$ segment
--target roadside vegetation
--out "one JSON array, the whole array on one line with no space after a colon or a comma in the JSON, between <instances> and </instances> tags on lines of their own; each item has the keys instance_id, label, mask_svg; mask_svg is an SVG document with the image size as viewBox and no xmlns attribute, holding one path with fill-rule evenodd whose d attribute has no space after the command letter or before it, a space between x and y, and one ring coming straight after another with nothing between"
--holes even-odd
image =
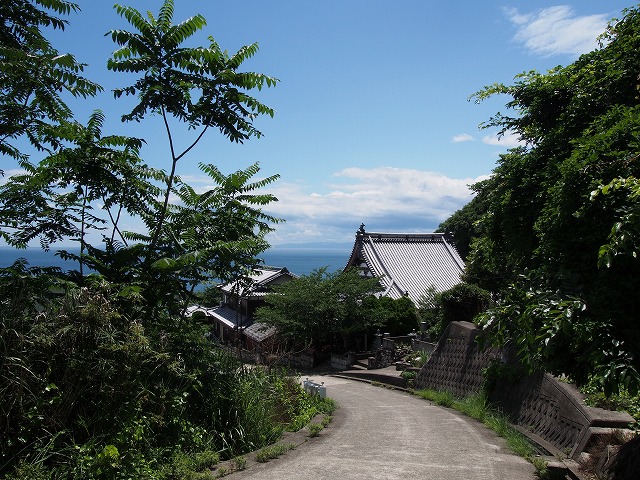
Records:
<instances>
[{"instance_id":1,"label":"roadside vegetation","mask_svg":"<svg viewBox=\"0 0 640 480\"><path fill-rule=\"evenodd\" d=\"M183 315L197 288L212 279L229 280L247 275L260 262L259 255L269 246L264 237L279 221L261 210L276 198L256 191L276 180L276 176L253 180L260 168L254 164L225 176L212 164L199 165L214 187L199 194L179 177L179 167L206 133L217 132L239 144L262 135L252 124L258 116L273 116L273 110L250 95L251 91L276 86L277 78L241 70L243 62L258 52L256 43L229 55L209 36L203 46L191 47L207 21L199 14L174 24L174 0L165 0L155 15L117 4L114 11L128 22L130 28L109 32L116 49L106 66L130 84L114 90L115 99L131 97L122 122L143 122L152 114L161 119L167 147L164 168L150 168L141 156L146 140L105 132L106 116L98 109L81 122L75 118L69 102L91 101L103 88L83 76L84 65L70 54L58 52L47 38L52 29L64 30L69 18L82 22L79 5L66 0L7 0L0 3L0 78L0 154L21 172L3 180L0 190L0 238L15 249L37 244L47 251L62 242L76 247L56 254L76 263L73 269L42 268L21 259L0 272L0 477L14 480L147 478L151 479L206 478L220 460L235 458L273 443L286 430L305 426L316 413L327 409L324 401L308 396L286 372L246 367L205 340L206 326ZM191 142L178 151L173 141L177 130L191 131ZM132 217L140 220L147 230L130 232L124 226Z\"/></svg>"},{"instance_id":2,"label":"roadside vegetation","mask_svg":"<svg viewBox=\"0 0 640 480\"><path fill-rule=\"evenodd\" d=\"M452 232L466 259L465 282L490 292L492 304L475 319L483 327L485 343L511 348L528 371L544 370L609 395L621 391L635 397L640 390L640 331L637 327L637 313L640 308L640 173L640 103L638 83L640 36L640 11L637 6L625 10L622 18L613 20L600 39L600 47L566 66L559 66L545 73L530 71L517 76L513 84L493 84L479 91L471 99L478 102L497 96L507 96L506 112L496 114L483 125L518 137L522 145L501 156L490 178L471 186L476 193L472 201L439 226L439 230Z\"/></svg>"}]
</instances>

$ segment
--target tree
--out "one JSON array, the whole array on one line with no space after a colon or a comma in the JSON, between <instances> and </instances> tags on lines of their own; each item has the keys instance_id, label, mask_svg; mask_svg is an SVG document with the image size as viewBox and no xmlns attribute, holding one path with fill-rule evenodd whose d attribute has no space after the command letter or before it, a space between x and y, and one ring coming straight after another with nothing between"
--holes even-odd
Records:
<instances>
[{"instance_id":1,"label":"tree","mask_svg":"<svg viewBox=\"0 0 640 480\"><path fill-rule=\"evenodd\" d=\"M484 125L517 133L524 145L502 156L491 178L475 186L480 206L479 224L468 261L467 279L493 290L501 301L485 317L486 326L497 342L517 345L521 359L533 368L546 368L555 373L565 373L582 383L590 374L600 378L609 392L623 386L637 390L640 385L640 334L636 325L640 263L634 255L625 255L623 260L612 258L634 243L635 227L619 237L612 231L623 225L632 226L623 211L636 209L637 198L621 189L614 195L616 179L637 178L639 173L637 158L640 138L640 108L637 73L640 69L640 59L634 54L640 46L640 11L634 7L625 11L623 18L610 24L599 49L585 55L566 67L558 67L545 74L525 72L510 86L498 84L487 87L476 94L478 101L497 94L507 94L513 99L506 105L517 112L515 116L498 114ZM615 261L599 263L598 258L604 244L605 257ZM619 250L620 240L627 246Z\"/></svg>"},{"instance_id":2,"label":"tree","mask_svg":"<svg viewBox=\"0 0 640 480\"><path fill-rule=\"evenodd\" d=\"M485 210L479 197L475 196L472 200L439 225L436 232L448 233L453 236L453 242L460 256L466 261L471 249L472 240L480 235L479 219Z\"/></svg>"},{"instance_id":3,"label":"tree","mask_svg":"<svg viewBox=\"0 0 640 480\"><path fill-rule=\"evenodd\" d=\"M114 70L140 74L142 79L116 94L140 94L140 103L127 119L140 121L148 112L162 114L171 148L171 172L149 169L138 156L142 140L103 134L104 115L96 110L85 125L75 121L63 101L64 92L83 95L98 87L78 76L82 68L71 56L57 56L39 29L46 26L63 27L65 23L36 6L66 14L78 7L64 0L4 1L0 6L1 65L0 151L19 159L26 173L10 178L0 189L0 235L18 249L37 239L46 250L60 239L78 243L80 253L57 252L79 261L79 271L29 267L23 259L0 271L0 461L0 478L146 478L205 475L191 466L197 457L200 470L209 470L220 454L233 457L272 443L289 423L302 423L301 410L309 407L308 398L282 377L244 368L233 357L207 342L202 325L184 316L184 307L198 282L244 274L258 263L256 256L268 246L264 236L279 220L261 210L276 198L257 191L279 177L251 180L260 171L257 163L226 176L213 165L200 165L217 185L207 192L197 192L177 176L176 164L197 143L209 126L216 126L233 141L241 142L260 133L251 124L256 115L273 112L246 94L245 90L275 83L270 77L235 71L258 48L253 45L230 57L211 40L210 48L183 48L179 46L205 24L200 15L172 27L173 1L165 1L157 21L150 13L148 22L133 9L118 6L117 10L143 33L112 32L122 46L110 63ZM189 127L202 128L191 145L179 154L174 150L169 120L172 116ZM33 163L10 142L24 136L44 152L42 161ZM150 231L141 233L124 231L121 220L125 214L141 218ZM171 194L180 199L174 205L168 201Z\"/></svg>"},{"instance_id":4,"label":"tree","mask_svg":"<svg viewBox=\"0 0 640 480\"><path fill-rule=\"evenodd\" d=\"M442 334L450 322L459 321L474 322L475 316L486 310L491 304L491 296L489 292L473 284L465 283L460 283L445 291L437 292L433 286L420 298L418 306L418 313L422 321L426 322L428 335L436 341Z\"/></svg>"},{"instance_id":5,"label":"tree","mask_svg":"<svg viewBox=\"0 0 640 480\"><path fill-rule=\"evenodd\" d=\"M169 241L163 244L165 257L152 264L152 273L155 277L154 286L146 294L161 298L171 297L171 292L182 294L183 302L187 302L192 298L194 290L202 283L213 280L228 282L249 277L251 273L260 263L258 255L269 247L265 237L281 220L262 211L260 207L277 200L272 194L253 193L278 179L278 174L251 182L251 178L260 172L258 163L228 175L223 175L215 165L200 164L200 169L211 177L217 186L199 195L194 189L177 178L174 192L180 201L174 205L169 205L165 228ZM144 219L152 227L156 211Z\"/></svg>"},{"instance_id":6,"label":"tree","mask_svg":"<svg viewBox=\"0 0 640 480\"><path fill-rule=\"evenodd\" d=\"M278 177L271 177L260 183L244 184L258 169L257 165L225 177L212 166L202 166L203 170L220 183L220 188L200 196L180 181L176 166L198 143L210 128L216 128L233 142L241 143L262 134L252 124L259 115L274 115L273 110L249 95L248 90L276 85L277 79L258 73L238 71L244 61L258 52L257 44L244 47L231 56L220 48L211 36L207 47L185 47L185 43L207 24L203 16L196 15L178 24L173 24L174 0L165 0L156 17L148 11L146 17L133 7L115 5L116 11L129 22L135 31L111 30L111 38L120 47L106 63L109 69L139 76L132 85L114 90L115 98L134 94L139 101L131 112L122 116L124 122L140 121L150 114L161 116L169 145L169 170L164 176L162 200L150 214L143 217L149 233L128 234L130 239L145 245L141 270L143 293L149 312L158 307L158 300L172 298L171 293L157 285L184 286L186 281L193 289L215 263L215 273L224 279L230 270L243 276L256 265L255 256L268 247L263 236L277 220L262 213L255 205L264 205L276 199L271 195L253 196L244 193L274 181ZM175 146L172 120L197 131L192 142L181 151ZM185 203L184 208L168 203L172 194L178 195ZM225 209L229 212L227 225L221 222ZM213 221L214 228L207 227L207 222ZM172 282L166 281L167 275L172 275Z\"/></svg>"},{"instance_id":7,"label":"tree","mask_svg":"<svg viewBox=\"0 0 640 480\"><path fill-rule=\"evenodd\" d=\"M409 297L406 296L396 299L384 296L379 297L373 296L369 296L364 301L364 306L368 315L371 319L371 326L383 328L385 333L389 333L392 336L398 336L407 335L418 329L418 313L415 306Z\"/></svg>"},{"instance_id":8,"label":"tree","mask_svg":"<svg viewBox=\"0 0 640 480\"><path fill-rule=\"evenodd\" d=\"M140 100L130 113L123 116L122 121L140 121L150 113L161 115L163 120L170 148L170 167L166 182L163 205L158 210L150 232L148 261L155 260L155 249L162 243L170 195L175 181L177 164L200 140L210 127L217 128L232 141L241 143L254 136L260 137L262 133L253 126L253 120L259 115L273 115L274 111L249 95L244 91L265 86L275 86L277 79L253 72L237 72L242 63L258 51L257 44L243 47L231 57L209 36L209 47L186 47L182 45L207 24L203 16L196 15L178 24L173 24L174 0L165 0L156 19L149 11L147 18L134 8L116 4L116 11L138 31L111 30L111 37L120 47L108 62L108 68L114 71L142 75L132 85L114 90L115 98L125 95L135 95ZM181 152L176 149L169 121L170 116L199 131L193 142Z\"/></svg>"},{"instance_id":9,"label":"tree","mask_svg":"<svg viewBox=\"0 0 640 480\"><path fill-rule=\"evenodd\" d=\"M0 5L0 62L2 66L0 73L0 153L25 162L29 158L12 141L24 136L38 149L59 145L55 127L71 118L72 114L61 94L66 92L76 97L93 96L103 88L81 75L85 65L76 61L72 55L59 53L44 36L42 29L46 27L63 30L68 22L54 14L67 14L80 10L77 4L64 0L4 0ZM47 9L56 13L51 15Z\"/></svg>"},{"instance_id":10,"label":"tree","mask_svg":"<svg viewBox=\"0 0 640 480\"><path fill-rule=\"evenodd\" d=\"M380 289L378 278L363 278L357 271L352 269L342 272L327 273L326 268L322 268L292 281L276 286L265 298L266 306L257 309L256 314L257 321L277 327L279 335L290 340L294 346L312 344L317 347L333 343L338 339L342 340L342 348L346 348L350 336L357 333L363 333L372 328L383 325L366 309L367 298Z\"/></svg>"},{"instance_id":11,"label":"tree","mask_svg":"<svg viewBox=\"0 0 640 480\"><path fill-rule=\"evenodd\" d=\"M149 211L158 190L149 181L155 173L143 164L138 155L142 140L123 136L101 136L105 117L101 111L95 111L90 117L86 127L77 122L67 122L57 129L60 139L65 141L65 145L41 161L37 166L25 165L25 173L13 177L0 188L0 224L4 229L0 233L9 244L19 248L25 248L31 240L38 239L43 248L48 249L53 242L64 239L76 240L80 246L80 272L82 276L82 256L90 245L86 238L92 231L104 231L109 223L111 231L107 237L112 243L117 235L126 243L118 224L123 210L132 215L141 215ZM102 217L95 207L96 200L100 202L102 211L107 213Z\"/></svg>"}]
</instances>

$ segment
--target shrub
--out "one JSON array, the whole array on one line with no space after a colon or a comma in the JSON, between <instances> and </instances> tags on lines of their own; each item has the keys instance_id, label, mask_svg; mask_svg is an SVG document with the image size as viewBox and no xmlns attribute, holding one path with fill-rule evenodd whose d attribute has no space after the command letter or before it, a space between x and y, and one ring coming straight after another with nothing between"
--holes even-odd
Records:
<instances>
[{"instance_id":1,"label":"shrub","mask_svg":"<svg viewBox=\"0 0 640 480\"><path fill-rule=\"evenodd\" d=\"M245 469L246 467L247 462L246 457L242 456L237 456L239 457L235 457L231 460L235 470L240 471Z\"/></svg>"},{"instance_id":2,"label":"shrub","mask_svg":"<svg viewBox=\"0 0 640 480\"><path fill-rule=\"evenodd\" d=\"M586 385L581 388L582 393L585 394L585 403L590 406L616 411L625 411L631 415L635 421L635 429L640 428L640 395L631 395L627 390L622 387L618 393L613 393L608 396L604 393L603 388L597 380L592 378Z\"/></svg>"},{"instance_id":3,"label":"shrub","mask_svg":"<svg viewBox=\"0 0 640 480\"><path fill-rule=\"evenodd\" d=\"M473 284L461 283L443 292L437 293L434 288L429 289L422 297L419 302L418 311L420 318L428 324L428 334L433 340L440 337L448 324L452 321L464 321L473 322L475 316L484 311L491 305L491 293Z\"/></svg>"}]
</instances>

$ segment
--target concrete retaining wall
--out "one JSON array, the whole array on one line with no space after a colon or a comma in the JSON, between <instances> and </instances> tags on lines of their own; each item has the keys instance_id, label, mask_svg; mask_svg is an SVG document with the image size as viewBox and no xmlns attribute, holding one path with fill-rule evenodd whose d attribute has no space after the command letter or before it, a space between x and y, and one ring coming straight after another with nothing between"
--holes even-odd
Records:
<instances>
[{"instance_id":1,"label":"concrete retaining wall","mask_svg":"<svg viewBox=\"0 0 640 480\"><path fill-rule=\"evenodd\" d=\"M567 455L574 459L594 442L598 435L606 434L610 429L625 428L634 420L627 412L614 412L585 406L581 395L575 386L561 382L549 374L539 374L521 377L515 381L499 379L492 391L490 400L509 416L511 422L522 427L522 431L553 453ZM458 396L466 396L481 391L484 380L483 371L493 361L502 361L503 357L501 350L493 348L481 350L475 340L480 331L475 325L467 322L452 322L447 328L427 363L421 370L415 382L415 389L429 388L449 391Z\"/></svg>"}]
</instances>

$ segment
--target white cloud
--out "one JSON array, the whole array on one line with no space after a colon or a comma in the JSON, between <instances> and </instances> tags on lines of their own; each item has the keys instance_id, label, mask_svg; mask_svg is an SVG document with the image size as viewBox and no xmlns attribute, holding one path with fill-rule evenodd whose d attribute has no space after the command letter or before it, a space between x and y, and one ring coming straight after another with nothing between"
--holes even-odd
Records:
<instances>
[{"instance_id":1,"label":"white cloud","mask_svg":"<svg viewBox=\"0 0 640 480\"><path fill-rule=\"evenodd\" d=\"M512 148L525 145L520 141L518 135L512 132L506 132L504 135L500 136L496 133L487 135L483 137L482 141L484 144L503 147Z\"/></svg>"},{"instance_id":2,"label":"white cloud","mask_svg":"<svg viewBox=\"0 0 640 480\"><path fill-rule=\"evenodd\" d=\"M280 201L265 208L269 213L285 219L287 223L276 225L276 232L268 238L272 244L315 242L351 242L360 223L366 223L368 231L401 232L430 232L453 213L467 203L473 197L469 185L487 177L455 179L434 172L387 167L369 168L347 168L334 175L336 182L328 186L328 192L308 192L306 185L287 183L279 184L266 190L278 197Z\"/></svg>"},{"instance_id":3,"label":"white cloud","mask_svg":"<svg viewBox=\"0 0 640 480\"><path fill-rule=\"evenodd\" d=\"M571 7L563 5L541 9L530 13L520 13L516 8L509 8L504 10L509 19L518 29L513 39L523 44L529 50L535 54L543 56L564 55L577 55L589 52L597 47L597 37L605 31L609 19L607 14L597 14L585 16L577 16Z\"/></svg>"},{"instance_id":4,"label":"white cloud","mask_svg":"<svg viewBox=\"0 0 640 480\"><path fill-rule=\"evenodd\" d=\"M474 141L474 137L473 136L469 134L463 133L464 134L459 134L452 137L452 142L455 143Z\"/></svg>"},{"instance_id":5,"label":"white cloud","mask_svg":"<svg viewBox=\"0 0 640 480\"><path fill-rule=\"evenodd\" d=\"M346 168L334 174L324 185L324 191L303 183L277 181L255 193L271 193L280 200L262 208L265 212L284 219L284 223L275 225L275 231L267 238L272 245L324 243L343 246L352 243L356 231L361 223L365 223L368 231L400 233L431 232L444 220L471 200L473 194L468 186L487 177L455 179L436 172L388 167L371 168ZM187 178L199 194L214 187L209 177L197 174ZM121 226L124 230L141 232L145 229L138 220L126 218ZM179 200L172 195L172 201Z\"/></svg>"}]
</instances>

